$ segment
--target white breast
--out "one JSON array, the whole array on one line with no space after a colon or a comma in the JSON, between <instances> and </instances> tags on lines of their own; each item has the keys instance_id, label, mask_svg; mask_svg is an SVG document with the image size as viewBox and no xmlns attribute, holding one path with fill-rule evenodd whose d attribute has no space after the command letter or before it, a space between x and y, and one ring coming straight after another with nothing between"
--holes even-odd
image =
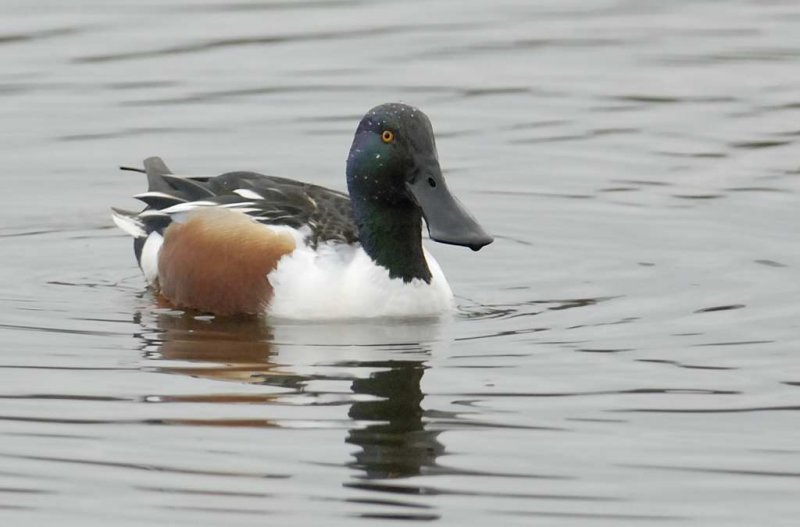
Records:
<instances>
[{"instance_id":1,"label":"white breast","mask_svg":"<svg viewBox=\"0 0 800 527\"><path fill-rule=\"evenodd\" d=\"M300 243L295 251L280 260L276 269L267 276L275 292L268 313L276 317L300 319L330 319L402 316L416 317L433 316L452 310L454 305L452 292L437 262L428 252L423 251L433 278L430 284L418 279L405 284L402 279L391 279L387 269L375 264L359 245L333 244L324 244L313 250Z\"/></svg>"}]
</instances>

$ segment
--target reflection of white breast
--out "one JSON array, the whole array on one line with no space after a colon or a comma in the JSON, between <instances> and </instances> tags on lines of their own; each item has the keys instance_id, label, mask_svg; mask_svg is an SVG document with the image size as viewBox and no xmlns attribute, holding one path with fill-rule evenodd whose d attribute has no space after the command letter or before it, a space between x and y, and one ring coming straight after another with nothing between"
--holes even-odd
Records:
<instances>
[{"instance_id":1,"label":"reflection of white breast","mask_svg":"<svg viewBox=\"0 0 800 527\"><path fill-rule=\"evenodd\" d=\"M434 316L452 310L454 305L452 292L437 262L428 252L423 251L433 278L430 284L418 279L408 283L400 279L391 279L387 269L375 264L359 245L335 244L322 244L314 250L301 242L293 252L281 258L276 269L267 276L274 294L267 314L277 317L311 319L367 318L395 316Z\"/></svg>"}]
</instances>

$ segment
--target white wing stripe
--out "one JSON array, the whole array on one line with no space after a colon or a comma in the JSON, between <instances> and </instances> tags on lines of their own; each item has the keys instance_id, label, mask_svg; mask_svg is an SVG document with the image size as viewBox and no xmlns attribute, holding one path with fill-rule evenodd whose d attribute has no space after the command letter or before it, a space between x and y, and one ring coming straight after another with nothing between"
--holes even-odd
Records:
<instances>
[{"instance_id":1,"label":"white wing stripe","mask_svg":"<svg viewBox=\"0 0 800 527\"><path fill-rule=\"evenodd\" d=\"M163 192L155 191L150 191L142 193L132 196L137 199L146 198L162 198L167 199L178 202L186 202L186 200L182 198L169 194Z\"/></svg>"},{"instance_id":2,"label":"white wing stripe","mask_svg":"<svg viewBox=\"0 0 800 527\"><path fill-rule=\"evenodd\" d=\"M237 189L232 192L246 199L253 200L263 200L264 197L257 193L249 189Z\"/></svg>"},{"instance_id":3,"label":"white wing stripe","mask_svg":"<svg viewBox=\"0 0 800 527\"><path fill-rule=\"evenodd\" d=\"M196 208L214 206L218 206L218 204L210 201L192 201L194 202L182 203L160 210L163 214L172 214L182 212L186 212L192 210Z\"/></svg>"}]
</instances>

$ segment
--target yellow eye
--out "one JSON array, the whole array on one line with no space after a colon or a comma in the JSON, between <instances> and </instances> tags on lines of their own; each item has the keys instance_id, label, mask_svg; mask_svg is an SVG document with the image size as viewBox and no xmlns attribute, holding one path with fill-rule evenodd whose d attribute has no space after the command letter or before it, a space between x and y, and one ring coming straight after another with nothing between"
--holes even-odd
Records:
<instances>
[{"instance_id":1,"label":"yellow eye","mask_svg":"<svg viewBox=\"0 0 800 527\"><path fill-rule=\"evenodd\" d=\"M381 137L384 143L389 143L393 141L394 141L395 136L393 132L389 130L384 130L381 135Z\"/></svg>"}]
</instances>

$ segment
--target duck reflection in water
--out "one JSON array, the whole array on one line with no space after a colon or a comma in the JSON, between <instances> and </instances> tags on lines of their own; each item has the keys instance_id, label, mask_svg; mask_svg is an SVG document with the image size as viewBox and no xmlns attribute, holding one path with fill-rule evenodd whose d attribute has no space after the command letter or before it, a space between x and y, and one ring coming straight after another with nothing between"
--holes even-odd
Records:
<instances>
[{"instance_id":1,"label":"duck reflection in water","mask_svg":"<svg viewBox=\"0 0 800 527\"><path fill-rule=\"evenodd\" d=\"M394 321L372 321L330 324L278 324L271 326L262 318L205 318L168 310L140 312L137 317L144 330L141 336L145 358L156 362L155 371L223 381L275 386L292 390L291 396L297 394L314 396L309 404L320 404L317 400L342 395L317 392L311 389L315 381L341 381L350 377L352 395L346 398L352 423L345 441L361 448L347 465L362 470L361 479L403 478L419 474L427 467L433 467L445 448L437 439L440 432L426 430L421 403L424 397L420 384L430 355L432 343L437 342L441 328L438 320ZM229 404L278 404L288 398L286 393L253 394L249 389L247 394L216 393L182 396L154 396L159 402L195 402ZM264 419L171 419L168 424L189 425L278 427L292 425L268 417Z\"/></svg>"},{"instance_id":2,"label":"duck reflection in water","mask_svg":"<svg viewBox=\"0 0 800 527\"><path fill-rule=\"evenodd\" d=\"M420 474L423 467L434 466L437 456L444 452L444 446L436 440L439 433L425 430L421 403L424 397L420 384L425 367L422 361L385 361L366 364L382 369L365 378L353 381L352 388L353 393L377 396L376 400L354 402L350 408L349 415L353 420L372 423L361 429L355 428L348 433L347 442L361 447L361 452L355 454L356 461L351 465L363 470L368 479L377 478L405 477Z\"/></svg>"}]
</instances>

